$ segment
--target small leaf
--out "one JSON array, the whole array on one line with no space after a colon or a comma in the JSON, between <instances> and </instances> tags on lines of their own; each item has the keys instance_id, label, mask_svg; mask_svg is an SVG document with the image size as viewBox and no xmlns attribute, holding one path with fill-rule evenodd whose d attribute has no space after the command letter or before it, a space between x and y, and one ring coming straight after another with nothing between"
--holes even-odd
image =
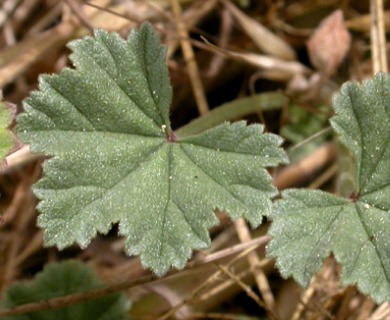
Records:
<instances>
[{"instance_id":1,"label":"small leaf","mask_svg":"<svg viewBox=\"0 0 390 320\"><path fill-rule=\"evenodd\" d=\"M126 237L126 253L140 255L143 265L161 276L172 266L182 269L194 249L206 248L210 242L207 228L217 224L214 209L227 210L232 218L246 217L253 226L260 225L263 214L270 212L271 200L276 191L264 166L274 166L287 161L285 153L279 147L281 139L273 134L264 134L262 125L246 126L244 122L225 124L197 135L180 138L173 133L168 118L171 90L165 59L165 49L159 45L158 38L148 23L132 33L126 42L117 35L97 31L94 38L88 37L70 44L74 52L71 57L78 70L65 69L59 76L41 77L39 92L35 92L25 103L26 113L19 118L18 134L37 152L42 152L53 156L44 166L45 177L33 189L41 201L39 205L41 213L38 224L45 229L45 243L63 248L76 242L85 248L97 232L107 233L113 223L119 222L120 234Z\"/></svg>"},{"instance_id":2,"label":"small leaf","mask_svg":"<svg viewBox=\"0 0 390 320\"><path fill-rule=\"evenodd\" d=\"M11 113L6 107L4 103L0 102L0 163L3 158L4 158L14 145L14 142L8 128L11 122Z\"/></svg>"},{"instance_id":3,"label":"small leaf","mask_svg":"<svg viewBox=\"0 0 390 320\"><path fill-rule=\"evenodd\" d=\"M98 288L102 285L99 279L94 275L90 269L80 262L74 261L68 261L60 263L54 263L49 265L30 282L22 282L16 283L11 286L5 291L1 305L2 308L10 308L29 303L42 301L74 293L78 293ZM57 319L68 320L85 319L108 320L114 319L121 320L129 319L127 314L130 307L130 303L124 294L114 294L100 298L64 307L59 309L39 311L21 315L15 315L2 318L5 320L27 320L31 319L50 320Z\"/></svg>"},{"instance_id":4,"label":"small leaf","mask_svg":"<svg viewBox=\"0 0 390 320\"><path fill-rule=\"evenodd\" d=\"M331 121L333 127L340 135L340 140L353 152L356 162L356 190L349 200L331 195L321 191L305 190L289 190L284 192L282 201L278 201L272 214L273 223L269 233L273 238L268 247L268 254L277 257L277 263L283 276L292 275L300 284L307 285L314 273L318 271L324 259L333 251L336 259L343 267L342 282L347 285L356 283L361 291L369 295L379 303L390 299L390 95L390 76L380 73L372 80L368 80L361 85L350 83L343 86L340 93L334 100L336 115Z\"/></svg>"}]
</instances>

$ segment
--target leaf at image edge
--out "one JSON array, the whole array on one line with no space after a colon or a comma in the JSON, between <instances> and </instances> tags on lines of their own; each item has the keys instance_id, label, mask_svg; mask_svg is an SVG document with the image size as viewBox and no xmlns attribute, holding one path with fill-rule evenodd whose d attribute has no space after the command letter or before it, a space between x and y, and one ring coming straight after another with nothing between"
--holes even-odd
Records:
<instances>
[{"instance_id":1,"label":"leaf at image edge","mask_svg":"<svg viewBox=\"0 0 390 320\"><path fill-rule=\"evenodd\" d=\"M277 201L272 216L273 221L269 233L272 239L267 248L268 255L277 257L277 266L284 277L293 276L302 286L307 286L312 276L321 268L323 261L332 251L337 261L342 265L342 281L344 285L356 284L361 291L369 295L379 303L390 299L390 234L389 230L390 222L390 216L387 210L379 209L359 201L354 203L336 196L317 190L306 190L290 189L282 193L282 200Z\"/></svg>"},{"instance_id":2,"label":"leaf at image edge","mask_svg":"<svg viewBox=\"0 0 390 320\"><path fill-rule=\"evenodd\" d=\"M382 73L378 73L373 79L367 80L360 84L350 82L343 85L339 94L336 95L333 103L336 114L331 120L331 124L339 135L341 141L353 152L356 163L356 191L361 197L369 196L373 202L375 198L376 205L382 207L390 207L390 197L385 195L390 193L390 79L390 75Z\"/></svg>"},{"instance_id":3,"label":"leaf at image edge","mask_svg":"<svg viewBox=\"0 0 390 320\"><path fill-rule=\"evenodd\" d=\"M91 269L82 263L77 261L66 261L59 263L52 263L46 266L43 271L37 274L34 279L28 282L17 282L7 288L0 303L2 308L10 308L22 305L28 303L44 301L53 298L95 289L102 286L101 282L94 274ZM67 306L59 309L51 310L46 310L20 315L15 315L2 318L5 320L27 320L31 319L50 320L54 319L73 320L85 319L108 320L114 319L119 320L129 320L128 313L130 307L130 303L125 294L117 293L93 300Z\"/></svg>"},{"instance_id":4,"label":"leaf at image edge","mask_svg":"<svg viewBox=\"0 0 390 320\"><path fill-rule=\"evenodd\" d=\"M11 133L10 133L8 128L10 124L11 120L11 114L10 110L8 110L4 103L0 102L0 163L14 145L14 142Z\"/></svg>"}]
</instances>

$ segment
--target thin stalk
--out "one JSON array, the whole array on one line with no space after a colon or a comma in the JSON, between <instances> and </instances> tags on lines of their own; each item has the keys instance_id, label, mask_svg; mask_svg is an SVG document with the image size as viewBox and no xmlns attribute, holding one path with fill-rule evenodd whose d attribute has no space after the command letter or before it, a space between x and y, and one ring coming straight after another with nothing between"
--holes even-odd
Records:
<instances>
[{"instance_id":1,"label":"thin stalk","mask_svg":"<svg viewBox=\"0 0 390 320\"><path fill-rule=\"evenodd\" d=\"M267 93L262 93L257 95L234 100L234 101L226 103L212 110L203 116L198 118L176 130L175 134L180 137L192 135L200 133L206 130L228 121L236 120L255 113L281 109L288 101L287 97L281 93L275 92L269 92Z\"/></svg>"},{"instance_id":2,"label":"thin stalk","mask_svg":"<svg viewBox=\"0 0 390 320\"><path fill-rule=\"evenodd\" d=\"M370 0L371 22L371 42L372 56L373 68L374 74L380 71L387 73L388 71L387 59L386 48L386 44L385 29L383 7L383 0Z\"/></svg>"},{"instance_id":3,"label":"thin stalk","mask_svg":"<svg viewBox=\"0 0 390 320\"><path fill-rule=\"evenodd\" d=\"M198 66L196 62L195 56L190 40L186 26L183 20L181 8L178 0L171 0L172 10L174 14L176 22L177 30L183 54L186 62L188 73L195 98L200 115L206 114L209 110L203 84L201 80L200 74Z\"/></svg>"}]
</instances>

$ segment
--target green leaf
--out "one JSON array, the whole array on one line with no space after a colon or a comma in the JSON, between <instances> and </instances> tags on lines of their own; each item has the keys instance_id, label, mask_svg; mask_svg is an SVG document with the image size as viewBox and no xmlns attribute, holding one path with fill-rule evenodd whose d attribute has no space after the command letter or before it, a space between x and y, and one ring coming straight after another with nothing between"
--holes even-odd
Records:
<instances>
[{"instance_id":1,"label":"green leaf","mask_svg":"<svg viewBox=\"0 0 390 320\"><path fill-rule=\"evenodd\" d=\"M11 308L28 303L37 302L74 293L78 293L98 288L102 285L100 281L86 265L76 261L68 261L60 263L54 263L49 265L30 282L22 282L16 283L11 286L5 291L1 305L2 308ZM44 320L78 320L85 319L108 320L115 319L122 320L129 319L128 314L130 303L124 294L113 294L100 298L64 307L59 309L39 311L21 315L15 315L2 318L5 320L31 320L35 319Z\"/></svg>"},{"instance_id":2,"label":"green leaf","mask_svg":"<svg viewBox=\"0 0 390 320\"><path fill-rule=\"evenodd\" d=\"M333 127L340 135L340 140L353 152L356 162L356 189L349 199L340 198L321 191L305 190L289 190L284 192L282 201L278 201L272 214L273 222L270 233L273 239L268 246L268 254L277 257L277 264L283 276L293 276L300 284L307 285L312 275L320 269L323 260L332 252L343 268L342 281L346 285L357 284L361 291L371 296L376 302L390 301L390 95L390 76L379 73L373 80L365 81L362 86L351 82L343 86L340 93L334 100L336 115L331 122Z\"/></svg>"},{"instance_id":3,"label":"green leaf","mask_svg":"<svg viewBox=\"0 0 390 320\"><path fill-rule=\"evenodd\" d=\"M268 246L268 254L277 257L277 265L283 276L292 276L302 285L307 286L311 278L320 268L323 261L332 251L337 261L343 266L342 278L344 285L357 284L361 291L372 296L376 301L381 302L390 299L390 220L389 211L380 209L362 201L353 202L318 190L296 190L292 189L282 193L283 200L277 202L272 216L274 220L270 232L273 239Z\"/></svg>"},{"instance_id":4,"label":"green leaf","mask_svg":"<svg viewBox=\"0 0 390 320\"><path fill-rule=\"evenodd\" d=\"M197 135L181 138L172 132L168 118L171 90L165 59L165 48L160 46L157 36L148 24L132 32L127 41L120 39L118 35L97 31L94 38L87 37L70 45L74 52L71 57L78 70L65 69L59 76L41 77L40 91L34 93L25 103L26 113L19 118L18 132L21 137L36 152L42 152L53 156L44 166L44 178L33 189L41 200L39 207L41 213L38 224L45 229L45 243L63 248L75 242L84 248L98 232L107 233L113 223L119 222L119 233L126 237L126 253L139 255L144 266L150 268L159 275L166 273L170 267L183 268L193 249L205 248L210 242L207 228L217 224L214 209L227 210L232 218L246 217L253 226L260 225L263 214L270 212L271 200L276 191L264 166L274 166L287 160L285 154L279 147L281 139L273 134L264 134L262 125L246 126L244 122L225 124Z\"/></svg>"},{"instance_id":5,"label":"green leaf","mask_svg":"<svg viewBox=\"0 0 390 320\"><path fill-rule=\"evenodd\" d=\"M8 127L11 121L11 115L9 111L4 104L5 103L0 102L0 161L3 159L13 146L14 144L12 137L8 129Z\"/></svg>"},{"instance_id":6,"label":"green leaf","mask_svg":"<svg viewBox=\"0 0 390 320\"><path fill-rule=\"evenodd\" d=\"M371 80L365 81L362 86L355 83L351 83L344 85L340 93L334 100L334 108L337 114L331 121L332 126L340 134L340 141L350 149L354 155L356 163L356 193L374 205L389 210L390 208L390 75L379 73Z\"/></svg>"}]
</instances>

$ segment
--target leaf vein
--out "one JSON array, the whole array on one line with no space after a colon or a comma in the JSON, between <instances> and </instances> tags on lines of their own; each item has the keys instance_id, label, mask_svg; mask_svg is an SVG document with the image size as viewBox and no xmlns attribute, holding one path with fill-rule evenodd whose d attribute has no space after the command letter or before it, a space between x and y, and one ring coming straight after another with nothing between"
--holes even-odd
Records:
<instances>
[{"instance_id":1,"label":"leaf vein","mask_svg":"<svg viewBox=\"0 0 390 320\"><path fill-rule=\"evenodd\" d=\"M335 222L339 219L340 215L344 208L341 206L338 211L335 215L329 222L325 230L321 236L318 239L312 249L310 253L310 256L314 256L317 254L314 252L318 252L318 248L321 248L321 245L326 236L330 234L331 239L334 235L334 229L333 227ZM307 259L304 267L305 273L308 271L311 273L309 270L309 264L310 260L308 259ZM332 244L331 246L332 241L330 239L327 250L328 252L332 250ZM323 257L320 258L323 259Z\"/></svg>"},{"instance_id":2,"label":"leaf vein","mask_svg":"<svg viewBox=\"0 0 390 320\"><path fill-rule=\"evenodd\" d=\"M151 49L147 48L147 41L146 41L142 43L142 47L143 55L142 53L143 62L141 65L142 70L143 68L144 73L148 79L149 80L149 73L147 69L146 52L150 50ZM158 108L159 105L157 101L156 103L155 97L153 93L153 91L150 85L151 81L148 81L147 82L147 86L149 93L149 94L152 98L154 102L154 105L155 109L160 117L161 121L161 123L165 123L164 118L159 107ZM158 55L155 59L156 60L158 59ZM161 86L162 82L162 80L160 83Z\"/></svg>"},{"instance_id":3,"label":"leaf vein","mask_svg":"<svg viewBox=\"0 0 390 320\"><path fill-rule=\"evenodd\" d=\"M359 133L359 137L358 135L359 141L359 146L362 146L363 144L363 133L359 119L355 109L354 110L355 103L353 103L351 95L348 95L349 103L351 107L353 115L354 115L357 126ZM362 189L362 185L361 187L360 181L362 174L362 166L360 162L359 165L359 171L358 173L359 181L358 180L359 193ZM361 152L364 152L364 150L361 150Z\"/></svg>"},{"instance_id":4,"label":"leaf vein","mask_svg":"<svg viewBox=\"0 0 390 320\"><path fill-rule=\"evenodd\" d=\"M197 229L195 229L188 219L187 215L185 214L185 210L184 210L180 207L176 201L172 200L173 204L183 213L183 216L187 224L190 228L193 233L197 236L199 240L203 241L200 235L199 234Z\"/></svg>"},{"instance_id":5,"label":"leaf vein","mask_svg":"<svg viewBox=\"0 0 390 320\"><path fill-rule=\"evenodd\" d=\"M77 105L77 104L73 102L70 98L66 97L62 92L51 83L48 82L48 85L58 94L72 106L88 123L92 126L93 130L97 131L95 126L91 121L81 110ZM72 70L72 72L77 72L74 70ZM50 117L46 114L50 119L52 118Z\"/></svg>"},{"instance_id":6,"label":"leaf vein","mask_svg":"<svg viewBox=\"0 0 390 320\"><path fill-rule=\"evenodd\" d=\"M180 148L186 156L190 161L192 163L198 168L207 176L220 187L221 187L223 191L227 192L229 195L240 203L246 208L248 206L244 203L239 199L232 193L230 191L227 187L224 186L213 177L210 175L202 168L196 163L186 151L185 149L181 148Z\"/></svg>"},{"instance_id":7,"label":"leaf vein","mask_svg":"<svg viewBox=\"0 0 390 320\"><path fill-rule=\"evenodd\" d=\"M217 153L224 153L228 154L237 155L237 152L228 150L224 150L222 149L216 150L216 148L211 146L203 145L200 143L198 143L190 141L180 140L179 143L185 145L183 144L191 145L205 149L211 150ZM239 156L250 156L258 158L265 158L264 156L260 156L255 153L246 152L240 151L239 154ZM268 157L267 160L272 159L271 157ZM275 157L275 159L279 160L279 158Z\"/></svg>"},{"instance_id":8,"label":"leaf vein","mask_svg":"<svg viewBox=\"0 0 390 320\"><path fill-rule=\"evenodd\" d=\"M369 178L369 177L373 175L373 174L376 170L379 164L382 160L388 148L390 148L390 137L389 139L388 137L387 142L385 142L385 146L382 149L380 154L378 158L377 158L373 161L374 165L371 167L370 174L367 175L367 182ZM364 192L363 195L365 194Z\"/></svg>"},{"instance_id":9,"label":"leaf vein","mask_svg":"<svg viewBox=\"0 0 390 320\"><path fill-rule=\"evenodd\" d=\"M167 177L166 177L168 182L167 191L167 199L164 210L163 211L163 216L161 232L161 244L159 250L159 257L163 257L163 249L165 241L164 240L165 236L166 218L168 210L169 203L171 196L171 183L169 178L171 174L172 166L172 146L169 146L168 151L168 159L169 157L168 164L168 172Z\"/></svg>"},{"instance_id":10,"label":"leaf vein","mask_svg":"<svg viewBox=\"0 0 390 320\"><path fill-rule=\"evenodd\" d=\"M362 196L367 196L375 193L378 192L382 191L382 189L384 189L390 186L390 181L389 183L385 183L385 184L378 187L363 194Z\"/></svg>"},{"instance_id":11,"label":"leaf vein","mask_svg":"<svg viewBox=\"0 0 390 320\"><path fill-rule=\"evenodd\" d=\"M96 62L99 66L102 71L107 75L110 80L110 82L118 87L130 100L133 104L137 106L137 110L138 108L146 117L150 118L154 122L157 127L161 126L156 122L154 118L147 114L133 99L121 85L116 81L115 80L98 62ZM116 60L109 47L103 40L102 42L103 44L112 58L115 64L117 73L118 73L119 68Z\"/></svg>"},{"instance_id":12,"label":"leaf vein","mask_svg":"<svg viewBox=\"0 0 390 320\"><path fill-rule=\"evenodd\" d=\"M386 267L383 262L379 251L378 250L377 246L370 240L370 236L369 231L362 217L364 215L360 208L359 208L357 204L355 204L356 212L358 213L359 219L360 222L366 234L366 240L369 244L370 242L374 248L375 251L378 258L386 279L389 284L390 282L390 276L385 272L386 268Z\"/></svg>"}]
</instances>

